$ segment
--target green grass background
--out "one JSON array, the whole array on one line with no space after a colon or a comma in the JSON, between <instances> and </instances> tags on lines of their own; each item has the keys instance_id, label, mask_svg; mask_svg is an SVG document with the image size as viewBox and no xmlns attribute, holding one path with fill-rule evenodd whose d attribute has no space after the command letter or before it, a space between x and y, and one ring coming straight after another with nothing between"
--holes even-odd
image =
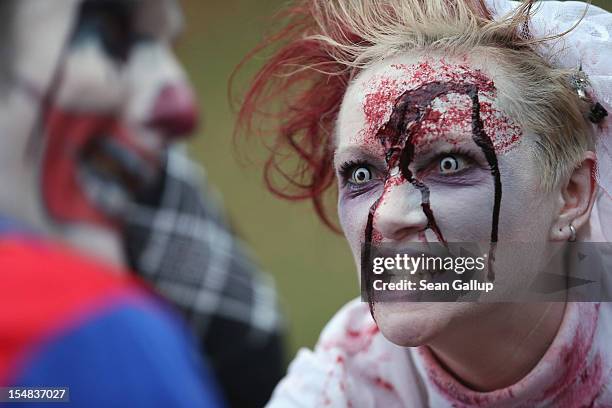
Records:
<instances>
[{"instance_id":1,"label":"green grass background","mask_svg":"<svg viewBox=\"0 0 612 408\"><path fill-rule=\"evenodd\" d=\"M243 163L232 143L232 135L234 116L230 110L227 95L227 84L230 73L244 55L255 46L269 26L270 17L282 2L271 0L238 0L212 1L194 0L183 2L186 19L186 29L178 43L178 55L183 63L198 94L203 125L192 143L192 154L205 165L210 181L222 192L225 205L237 228L251 246L263 268L271 273L275 279L289 331L288 346L288 358L294 355L299 346L313 346L322 327L340 306L359 294L357 276L348 247L342 237L326 229L315 216L309 203L291 203L280 200L268 193L263 184L260 165ZM253 156L263 159L266 154L260 149ZM257 146L249 145L250 154Z\"/></svg>"},{"instance_id":2,"label":"green grass background","mask_svg":"<svg viewBox=\"0 0 612 408\"><path fill-rule=\"evenodd\" d=\"M239 165L232 142L234 116L230 109L227 94L227 84L230 73L243 56L257 44L270 25L270 17L284 3L278 0L182 0L186 20L186 28L178 44L178 57L183 63L198 94L203 124L191 145L193 155L205 165L210 180L223 194L225 206L237 228L251 246L263 268L275 278L283 309L286 314L289 332L288 357L292 357L299 346L313 346L321 329L338 308L352 298L358 296L358 281L351 255L343 238L327 230L316 218L309 203L291 203L279 200L265 190L262 180L260 165ZM612 0L594 1L608 10L612 9ZM249 145L248 151L263 159L264 153Z\"/></svg>"}]
</instances>

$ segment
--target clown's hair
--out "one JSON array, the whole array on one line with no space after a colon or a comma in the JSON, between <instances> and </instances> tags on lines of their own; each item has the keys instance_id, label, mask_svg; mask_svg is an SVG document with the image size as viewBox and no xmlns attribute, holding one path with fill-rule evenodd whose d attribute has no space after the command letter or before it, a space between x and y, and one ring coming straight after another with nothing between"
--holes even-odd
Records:
<instances>
[{"instance_id":1,"label":"clown's hair","mask_svg":"<svg viewBox=\"0 0 612 408\"><path fill-rule=\"evenodd\" d=\"M324 193L332 187L335 179L332 165L334 145L333 137L336 120L343 97L351 80L364 69L382 60L399 54L420 51L433 51L448 55L480 54L488 61L494 61L509 85L498 88L498 97L506 112L528 130L539 136L534 154L542 167L543 188L549 189L567 176L591 144L591 127L585 118L588 107L569 86L569 71L554 68L534 50L540 42L552 39L530 39L527 24L537 5L531 2L523 3L510 15L494 20L481 0L303 0L295 3L277 16L282 23L281 29L269 37L245 59L241 65L267 50L272 50L272 54L253 78L243 100L239 111L237 133L262 138L271 137L270 154L265 164L264 179L269 189L278 196L294 200L312 199L317 212L325 223L334 228L324 204Z\"/></svg>"}]
</instances>

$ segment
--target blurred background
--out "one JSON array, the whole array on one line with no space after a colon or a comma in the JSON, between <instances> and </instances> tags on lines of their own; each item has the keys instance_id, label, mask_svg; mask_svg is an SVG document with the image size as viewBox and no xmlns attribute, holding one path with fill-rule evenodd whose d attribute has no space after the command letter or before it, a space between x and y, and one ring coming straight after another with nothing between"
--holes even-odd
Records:
<instances>
[{"instance_id":1,"label":"blurred background","mask_svg":"<svg viewBox=\"0 0 612 408\"><path fill-rule=\"evenodd\" d=\"M230 108L227 91L229 76L242 57L258 43L270 27L271 16L286 2L278 0L226 0L222 1L182 0L186 21L186 29L177 46L178 55L184 64L198 95L203 122L198 134L191 144L191 154L206 167L209 180L222 194L226 208L238 231L251 246L263 268L271 273L275 279L289 330L288 359L292 358L299 347L312 347L324 325L342 304L359 295L358 278L350 252L343 238L324 227L315 215L309 202L299 203L283 201L269 194L263 185L261 167L257 162L249 164L239 158L232 142L234 115ZM257 145L252 143L249 147L249 157L264 159L265 150L252 151ZM612 11L612 0L597 0L592 3Z\"/></svg>"},{"instance_id":2,"label":"blurred background","mask_svg":"<svg viewBox=\"0 0 612 408\"><path fill-rule=\"evenodd\" d=\"M191 154L206 167L209 180L222 194L224 203L232 221L239 233L250 245L261 265L275 278L282 308L286 316L289 333L287 351L289 360L300 346L313 346L322 328L340 306L358 295L358 278L349 250L342 237L327 229L316 217L309 202L299 203L283 201L269 194L263 183L260 162L245 163L243 148L235 149L232 140L233 124L235 117L229 106L227 87L229 76L237 64L259 42L270 25L271 16L284 4L278 0L237 0L215 1L189 0L182 2L186 18L186 29L179 40L177 54L183 63L198 94L203 123L191 146ZM247 152L250 158L263 160L267 153L254 142L248 147L261 149Z\"/></svg>"}]
</instances>

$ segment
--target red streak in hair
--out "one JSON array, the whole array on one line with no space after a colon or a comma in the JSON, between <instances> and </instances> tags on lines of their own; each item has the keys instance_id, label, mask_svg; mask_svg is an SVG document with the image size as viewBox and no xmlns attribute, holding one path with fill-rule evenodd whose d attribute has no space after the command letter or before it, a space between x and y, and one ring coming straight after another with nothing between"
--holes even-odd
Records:
<instances>
[{"instance_id":1,"label":"red streak in hair","mask_svg":"<svg viewBox=\"0 0 612 408\"><path fill-rule=\"evenodd\" d=\"M333 164L333 131L342 100L349 82L360 71L338 62L332 54L328 43L311 37L323 33L337 43L347 45L369 45L365 40L344 24L328 14L312 0L303 0L295 3L276 16L283 28L268 37L242 60L230 79L230 89L235 87L235 76L246 64L265 51L272 49L272 54L252 79L241 103L235 135L242 134L263 140L269 154L264 166L264 181L269 190L279 197L290 200L311 200L317 213L326 225L338 232L338 228L332 220L324 203L324 195L335 183ZM492 19L482 0L473 0L472 8L484 19ZM382 112L369 112L380 122ZM271 128L265 129L263 122L275 123Z\"/></svg>"}]
</instances>

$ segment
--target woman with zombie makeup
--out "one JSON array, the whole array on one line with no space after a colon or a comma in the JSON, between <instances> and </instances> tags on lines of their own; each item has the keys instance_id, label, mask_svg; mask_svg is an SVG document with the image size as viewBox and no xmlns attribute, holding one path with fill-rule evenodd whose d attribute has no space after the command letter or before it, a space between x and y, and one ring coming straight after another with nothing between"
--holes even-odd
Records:
<instances>
[{"instance_id":1,"label":"woman with zombie makeup","mask_svg":"<svg viewBox=\"0 0 612 408\"><path fill-rule=\"evenodd\" d=\"M612 142L607 114L611 107L612 73L610 69L612 14L580 2L515 3L502 0L387 0L383 1L313 0L297 2L284 15L286 26L261 47L280 45L255 77L241 107L239 124L244 132L257 132L257 115L277 114L274 150L265 167L267 185L277 194L288 199L310 199L325 223L333 225L324 208L324 195L337 179L339 220L359 270L364 268L370 246L486 242L489 260L485 280L491 282L532 281L540 265L550 262L558 248L569 249L569 242L598 242L605 247L610 237ZM341 309L323 331L314 351L301 350L270 401L270 407L302 406L434 406L612 406L612 350L607 344L612 331L612 308L605 293L593 298L540 299L534 302L377 302L367 293L369 303L354 300ZM575 262L567 259L553 265L568 288ZM289 151L300 159L296 173L290 173L278 159ZM610 269L609 256L602 252L598 269L603 280ZM290 182L288 186L275 185L275 172ZM522 252L506 251L514 243L522 243ZM271 112L267 103L280 99ZM604 293L604 281L594 283Z\"/></svg>"}]
</instances>

